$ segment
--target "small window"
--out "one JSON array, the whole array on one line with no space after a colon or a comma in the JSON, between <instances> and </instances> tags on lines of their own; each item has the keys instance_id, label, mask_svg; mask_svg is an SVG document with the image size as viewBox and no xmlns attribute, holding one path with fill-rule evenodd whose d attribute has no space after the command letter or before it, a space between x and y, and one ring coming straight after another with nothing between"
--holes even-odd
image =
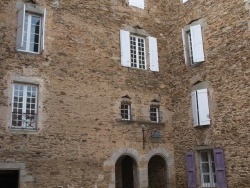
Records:
<instances>
[{"instance_id":1,"label":"small window","mask_svg":"<svg viewBox=\"0 0 250 188\"><path fill-rule=\"evenodd\" d=\"M131 119L131 104L130 103L122 102L121 105L121 119L123 120L130 121Z\"/></svg>"},{"instance_id":2,"label":"small window","mask_svg":"<svg viewBox=\"0 0 250 188\"><path fill-rule=\"evenodd\" d=\"M128 32L130 31L121 30L120 33L121 55L121 64L122 66L147 70L147 69L158 72L159 70L158 60L158 56L157 39L153 37L147 36L139 35L136 33ZM149 58L145 57L148 52L149 54ZM149 63L146 62L147 58L149 62ZM140 29L136 29L137 31Z\"/></svg>"},{"instance_id":3,"label":"small window","mask_svg":"<svg viewBox=\"0 0 250 188\"><path fill-rule=\"evenodd\" d=\"M38 92L38 88L36 85L24 84L20 83L16 83L13 85L12 106L12 119L11 128L14 129L23 129L36 130L37 128L37 114Z\"/></svg>"},{"instance_id":4,"label":"small window","mask_svg":"<svg viewBox=\"0 0 250 188\"><path fill-rule=\"evenodd\" d=\"M199 21L196 21L191 24L187 26L182 30L182 34L184 51L185 63L192 66L200 63L205 61L205 57L203 43L202 26Z\"/></svg>"},{"instance_id":5,"label":"small window","mask_svg":"<svg viewBox=\"0 0 250 188\"><path fill-rule=\"evenodd\" d=\"M159 106L157 105L151 105L150 108L150 118L151 122L155 123L159 123L160 121L160 113Z\"/></svg>"},{"instance_id":6,"label":"small window","mask_svg":"<svg viewBox=\"0 0 250 188\"><path fill-rule=\"evenodd\" d=\"M183 2L184 3L188 1L189 0L182 0Z\"/></svg>"},{"instance_id":7,"label":"small window","mask_svg":"<svg viewBox=\"0 0 250 188\"><path fill-rule=\"evenodd\" d=\"M194 126L197 126L210 125L210 116L209 111L208 94L208 90L206 89L198 89L200 90L196 90L192 91L191 95L192 101L192 106L193 122Z\"/></svg>"},{"instance_id":8,"label":"small window","mask_svg":"<svg viewBox=\"0 0 250 188\"><path fill-rule=\"evenodd\" d=\"M202 187L215 187L216 183L215 166L214 159L213 150L203 150L199 152L200 158L200 167L201 179L201 183Z\"/></svg>"},{"instance_id":9,"label":"small window","mask_svg":"<svg viewBox=\"0 0 250 188\"><path fill-rule=\"evenodd\" d=\"M23 5L19 5L18 13L18 17L17 38L17 50L20 51L28 52L33 53L39 53L44 49L45 21L46 9L34 8L35 6L36 5L32 6L29 4L21 4Z\"/></svg>"},{"instance_id":10,"label":"small window","mask_svg":"<svg viewBox=\"0 0 250 188\"><path fill-rule=\"evenodd\" d=\"M129 4L130 6L134 6L138 8L144 9L144 0L129 0Z\"/></svg>"}]
</instances>

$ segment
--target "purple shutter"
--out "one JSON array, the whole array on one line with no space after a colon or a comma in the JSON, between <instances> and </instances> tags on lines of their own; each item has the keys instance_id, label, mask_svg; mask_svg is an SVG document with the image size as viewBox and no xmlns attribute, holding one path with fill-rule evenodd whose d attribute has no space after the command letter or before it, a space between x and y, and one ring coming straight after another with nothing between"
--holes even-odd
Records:
<instances>
[{"instance_id":1,"label":"purple shutter","mask_svg":"<svg viewBox=\"0 0 250 188\"><path fill-rule=\"evenodd\" d=\"M188 188L196 188L196 174L195 159L195 155L194 151L191 151L186 153L186 164L187 176Z\"/></svg>"},{"instance_id":2,"label":"purple shutter","mask_svg":"<svg viewBox=\"0 0 250 188\"><path fill-rule=\"evenodd\" d=\"M217 188L227 188L226 174L225 165L224 154L223 149L217 148L215 148L213 152L214 152L214 158L215 168L216 178L216 182Z\"/></svg>"}]
</instances>

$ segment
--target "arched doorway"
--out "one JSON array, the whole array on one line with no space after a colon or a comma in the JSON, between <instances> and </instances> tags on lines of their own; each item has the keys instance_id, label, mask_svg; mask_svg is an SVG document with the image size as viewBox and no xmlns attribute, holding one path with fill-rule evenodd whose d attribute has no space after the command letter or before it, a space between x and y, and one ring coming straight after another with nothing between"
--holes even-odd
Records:
<instances>
[{"instance_id":1,"label":"arched doorway","mask_svg":"<svg viewBox=\"0 0 250 188\"><path fill-rule=\"evenodd\" d=\"M123 156L121 156L117 161L115 167L115 172L116 188L138 188L138 166L136 162L131 156L125 155Z\"/></svg>"},{"instance_id":2,"label":"arched doorway","mask_svg":"<svg viewBox=\"0 0 250 188\"><path fill-rule=\"evenodd\" d=\"M167 188L167 165L165 160L162 156L158 155L154 155L149 161L148 166L148 175L149 187L152 188Z\"/></svg>"}]
</instances>

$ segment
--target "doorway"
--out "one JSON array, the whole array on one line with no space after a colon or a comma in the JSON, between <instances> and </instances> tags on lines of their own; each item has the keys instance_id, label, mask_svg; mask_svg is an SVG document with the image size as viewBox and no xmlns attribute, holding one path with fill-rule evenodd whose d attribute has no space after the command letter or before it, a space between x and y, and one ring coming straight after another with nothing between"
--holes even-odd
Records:
<instances>
[{"instance_id":1,"label":"doorway","mask_svg":"<svg viewBox=\"0 0 250 188\"><path fill-rule=\"evenodd\" d=\"M19 187L18 183L19 181L19 171L17 170L0 170L0 187L3 188L17 188Z\"/></svg>"},{"instance_id":2,"label":"doorway","mask_svg":"<svg viewBox=\"0 0 250 188\"><path fill-rule=\"evenodd\" d=\"M115 168L116 188L138 188L138 169L136 161L131 157L127 155L123 156L121 156L117 161L115 167Z\"/></svg>"},{"instance_id":3,"label":"doorway","mask_svg":"<svg viewBox=\"0 0 250 188\"><path fill-rule=\"evenodd\" d=\"M148 175L149 187L152 188L167 188L167 166L166 162L164 158L158 155L154 155L149 161L148 166Z\"/></svg>"}]
</instances>

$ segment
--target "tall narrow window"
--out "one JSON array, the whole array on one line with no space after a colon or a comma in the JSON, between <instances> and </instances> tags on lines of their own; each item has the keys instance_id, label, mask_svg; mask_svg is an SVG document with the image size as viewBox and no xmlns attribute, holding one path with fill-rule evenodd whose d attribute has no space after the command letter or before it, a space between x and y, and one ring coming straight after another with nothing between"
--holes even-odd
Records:
<instances>
[{"instance_id":1,"label":"tall narrow window","mask_svg":"<svg viewBox=\"0 0 250 188\"><path fill-rule=\"evenodd\" d=\"M214 158L213 151L211 150L204 150L200 152L200 160L201 178L201 183L202 187L215 187L216 181L215 169Z\"/></svg>"},{"instance_id":2,"label":"tall narrow window","mask_svg":"<svg viewBox=\"0 0 250 188\"><path fill-rule=\"evenodd\" d=\"M24 28L23 45L21 48L21 50L38 53L40 50L41 27L41 17L39 16L26 13L25 16Z\"/></svg>"},{"instance_id":3,"label":"tall narrow window","mask_svg":"<svg viewBox=\"0 0 250 188\"><path fill-rule=\"evenodd\" d=\"M36 129L37 115L38 91L38 87L35 85L23 84L19 83L15 83L13 86L12 108L12 123L11 128L14 129Z\"/></svg>"},{"instance_id":4,"label":"tall narrow window","mask_svg":"<svg viewBox=\"0 0 250 188\"><path fill-rule=\"evenodd\" d=\"M131 104L128 102L122 102L121 105L121 116L122 120L131 120Z\"/></svg>"},{"instance_id":5,"label":"tall narrow window","mask_svg":"<svg viewBox=\"0 0 250 188\"><path fill-rule=\"evenodd\" d=\"M17 38L16 40L17 46L17 50L27 52L35 53L39 53L44 49L45 27L46 9L42 9L35 5L19 3L18 14Z\"/></svg>"},{"instance_id":6,"label":"tall narrow window","mask_svg":"<svg viewBox=\"0 0 250 188\"><path fill-rule=\"evenodd\" d=\"M145 40L144 38L132 35L130 36L130 40L131 58L131 67L137 68L144 69L146 68L146 64L145 47Z\"/></svg>"},{"instance_id":7,"label":"tall narrow window","mask_svg":"<svg viewBox=\"0 0 250 188\"><path fill-rule=\"evenodd\" d=\"M151 122L158 123L160 122L160 113L159 106L157 105L151 105L150 108L150 118Z\"/></svg>"}]
</instances>

